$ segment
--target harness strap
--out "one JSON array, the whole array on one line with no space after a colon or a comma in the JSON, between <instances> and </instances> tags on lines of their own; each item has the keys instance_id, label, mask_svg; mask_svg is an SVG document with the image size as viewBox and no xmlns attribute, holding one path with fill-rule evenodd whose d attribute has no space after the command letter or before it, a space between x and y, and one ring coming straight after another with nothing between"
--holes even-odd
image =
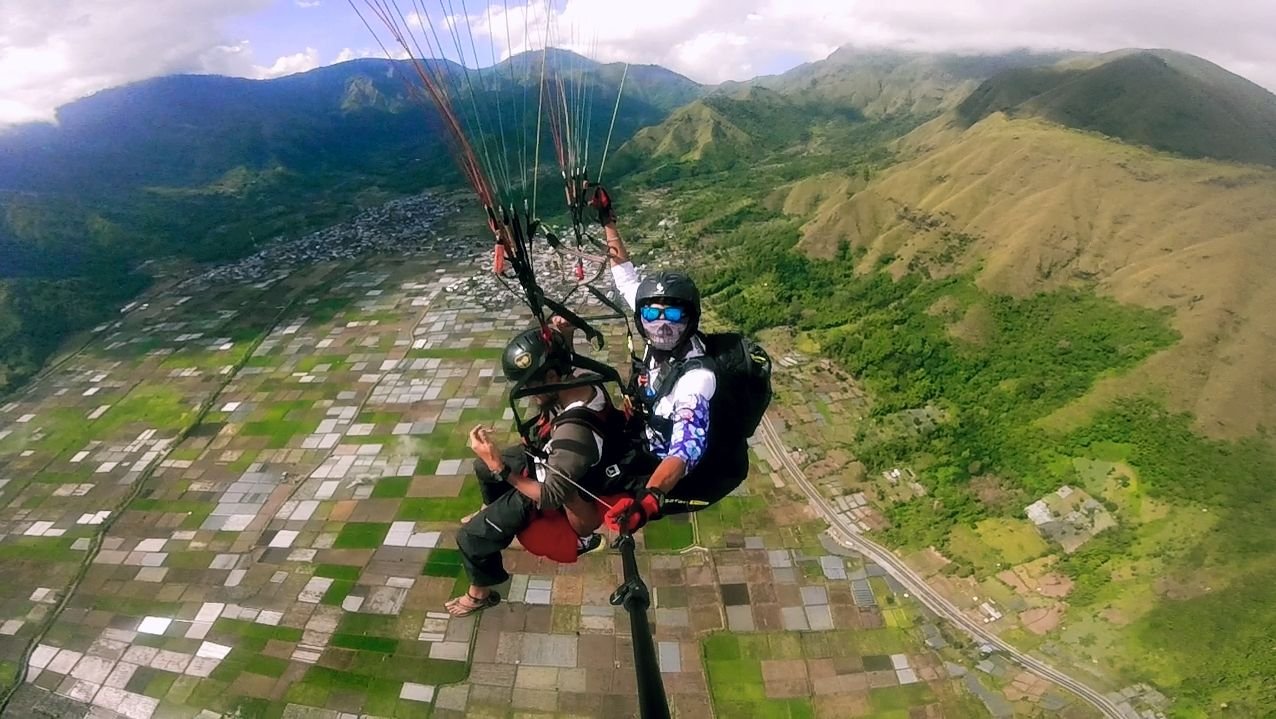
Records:
<instances>
[{"instance_id":1,"label":"harness strap","mask_svg":"<svg viewBox=\"0 0 1276 719\"><path fill-rule=\"evenodd\" d=\"M686 373L696 369L704 369L715 370L712 359L707 354L699 357L676 359L670 361L666 370L654 385L648 385L651 391L642 393L642 402L650 407L669 394L673 390L677 383ZM650 378L650 371L645 361L635 361L636 372L640 372L645 377Z\"/></svg>"}]
</instances>

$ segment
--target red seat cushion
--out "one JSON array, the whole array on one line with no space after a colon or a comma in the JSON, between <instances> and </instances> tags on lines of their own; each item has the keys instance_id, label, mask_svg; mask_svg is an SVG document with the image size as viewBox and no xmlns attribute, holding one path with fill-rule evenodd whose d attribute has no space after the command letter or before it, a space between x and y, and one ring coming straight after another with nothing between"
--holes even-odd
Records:
<instances>
[{"instance_id":1,"label":"red seat cushion","mask_svg":"<svg viewBox=\"0 0 1276 719\"><path fill-rule=\"evenodd\" d=\"M578 536L564 513L556 510L545 510L538 513L525 528L517 534L518 539L525 550L532 554L546 558L559 563L574 563L578 560L577 549L577 540ZM618 494L601 498L608 504L612 504L617 500L628 495Z\"/></svg>"}]
</instances>

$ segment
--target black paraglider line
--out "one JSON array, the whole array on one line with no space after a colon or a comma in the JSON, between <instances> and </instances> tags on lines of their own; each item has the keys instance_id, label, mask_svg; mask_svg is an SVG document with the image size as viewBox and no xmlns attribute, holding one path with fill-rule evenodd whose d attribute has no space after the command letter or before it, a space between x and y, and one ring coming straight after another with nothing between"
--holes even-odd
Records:
<instances>
[{"instance_id":1,"label":"black paraglider line","mask_svg":"<svg viewBox=\"0 0 1276 719\"><path fill-rule=\"evenodd\" d=\"M510 166L504 119L504 103L500 86L501 77L497 66L495 42L489 43L491 61L490 72L496 104L497 123L501 142L501 151L499 158L502 171L504 175L506 186L512 196L514 184ZM491 3L486 3L487 24L489 33L494 37L495 33L491 12ZM473 32L467 23L467 29L473 45ZM464 1L462 0L463 11L468 17L468 10ZM475 49L475 58L477 66L477 53Z\"/></svg>"},{"instance_id":2,"label":"black paraglider line","mask_svg":"<svg viewBox=\"0 0 1276 719\"><path fill-rule=\"evenodd\" d=\"M584 154L582 167L585 171L589 166L590 149L593 143L590 141L589 133L592 128L594 100L599 82L588 83L587 98L582 101L584 106L584 117L583 126L586 131L584 146ZM591 44L591 48L590 52L591 56L596 56L597 46L597 37L595 37Z\"/></svg>"},{"instance_id":3,"label":"black paraglider line","mask_svg":"<svg viewBox=\"0 0 1276 719\"><path fill-rule=\"evenodd\" d=\"M492 161L483 120L483 114L480 110L469 69L465 60L466 56L457 23L448 23L455 48L459 57L465 85L478 130L478 136L482 139L480 143L488 177L494 179L499 178L497 164ZM474 71L480 83L484 80L475 49L473 60L476 66ZM455 14L451 0L447 0L449 14L455 18ZM433 31L434 26L433 21L427 15L427 21ZM498 204L506 198L498 197ZM507 182L505 195L509 193ZM465 23L468 32L469 23Z\"/></svg>"}]
</instances>

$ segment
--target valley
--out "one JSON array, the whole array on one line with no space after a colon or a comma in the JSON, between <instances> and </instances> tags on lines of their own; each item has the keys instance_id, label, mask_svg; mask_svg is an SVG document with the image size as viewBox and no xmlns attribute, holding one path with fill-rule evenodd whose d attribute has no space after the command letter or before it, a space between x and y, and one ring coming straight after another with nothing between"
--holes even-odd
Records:
<instances>
[{"instance_id":1,"label":"valley","mask_svg":"<svg viewBox=\"0 0 1276 719\"><path fill-rule=\"evenodd\" d=\"M651 524L642 540L662 669L676 716L1263 716L1272 704L1275 550L1269 482L1276 473L1273 295L1276 95L1200 59L1163 50L974 56L844 50L786 73L708 88L658 68L642 67L608 174L624 233L645 262L693 271L715 326L755 333L777 360L775 403L753 444L754 473L743 491L689 520ZM481 213L458 192L439 138L422 139L402 97L358 62L274 87L331 122L265 117L233 126L229 145L177 133L163 141L201 161L159 173L143 127L107 99L145 100L154 88L136 87L75 107L67 143L22 155L38 182L0 174L0 384L16 388L0 404L0 556L11 582L0 594L0 654L14 712L113 712L121 716L426 716L632 716L634 687L624 615L605 603L620 570L606 551L558 568L516 551L505 602L476 621L447 619L438 608L463 585L452 543L458 519L477 507L464 434L474 421L507 425L498 349L528 317L478 265L492 253ZM68 176L59 152L88 149L113 162L114 177ZM126 132L122 150L84 143L94 127ZM601 89L616 86L619 65L587 66ZM622 328L607 327L609 359L624 363ZM291 121L292 141L260 130Z\"/></svg>"},{"instance_id":2,"label":"valley","mask_svg":"<svg viewBox=\"0 0 1276 719\"><path fill-rule=\"evenodd\" d=\"M0 454L6 614L0 640L8 687L6 711L16 715L199 716L202 710L248 716L420 716L633 715L634 679L624 613L605 601L620 579L612 552L597 552L575 565L558 566L512 551L507 601L478 618L450 619L440 608L463 584L453 540L458 519L479 504L464 438L470 423L508 420L496 356L506 337L527 324L522 311L500 295L463 238L473 227L424 198L414 214L397 204L374 216L399 218L377 226L387 256L354 251L339 261L284 247L149 293L4 407ZM1084 704L977 648L912 599L877 562L833 544L805 498L762 458L745 490L689 521L667 520L644 530L642 569L655 594L653 614L665 683L678 716L791 716L1002 715L1023 709L1093 716ZM613 361L623 356L622 330L607 328ZM776 417L792 423L805 408L777 406ZM406 242L419 232L445 238L435 243ZM436 217L425 224L402 224L409 216Z\"/></svg>"}]
</instances>

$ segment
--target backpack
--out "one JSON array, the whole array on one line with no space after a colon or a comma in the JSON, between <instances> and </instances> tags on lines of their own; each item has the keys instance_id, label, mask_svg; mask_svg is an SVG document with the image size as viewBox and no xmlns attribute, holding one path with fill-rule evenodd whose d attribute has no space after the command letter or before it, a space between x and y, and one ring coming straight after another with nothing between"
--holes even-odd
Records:
<instances>
[{"instance_id":1,"label":"backpack","mask_svg":"<svg viewBox=\"0 0 1276 719\"><path fill-rule=\"evenodd\" d=\"M713 453L715 447L737 449L745 446L758 427L772 398L771 374L773 361L760 345L739 333L714 333L700 335L706 348L703 356L681 361L674 365L666 376L662 376L654 394L643 399L649 411L661 397L669 393L685 372L698 368L707 368L715 373L716 387L710 406L708 448Z\"/></svg>"},{"instance_id":2,"label":"backpack","mask_svg":"<svg viewBox=\"0 0 1276 719\"><path fill-rule=\"evenodd\" d=\"M706 355L715 374L717 388L711 403L711 422L723 420L725 436L746 440L752 437L766 412L772 398L772 387L771 383L772 361L766 350L749 338L739 333L718 333L705 335ZM713 405L721 405L724 409L713 414Z\"/></svg>"}]
</instances>

